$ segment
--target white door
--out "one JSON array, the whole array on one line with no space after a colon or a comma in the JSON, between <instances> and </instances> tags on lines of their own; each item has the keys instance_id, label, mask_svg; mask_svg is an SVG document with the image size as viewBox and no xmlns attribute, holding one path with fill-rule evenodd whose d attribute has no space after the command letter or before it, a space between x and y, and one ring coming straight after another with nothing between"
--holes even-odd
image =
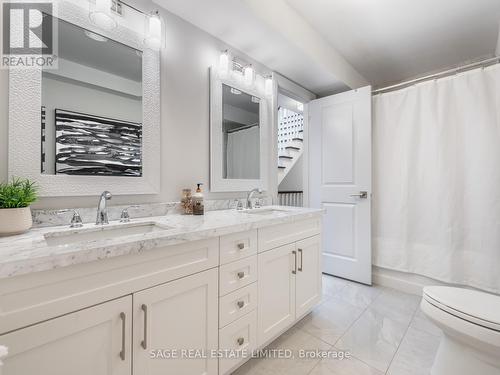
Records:
<instances>
[{"instance_id":1,"label":"white door","mask_svg":"<svg viewBox=\"0 0 500 375\"><path fill-rule=\"evenodd\" d=\"M311 101L308 106L309 164L309 199L311 207L324 208L326 212L323 221L323 272L371 285L371 103L371 86Z\"/></svg>"},{"instance_id":2,"label":"white door","mask_svg":"<svg viewBox=\"0 0 500 375\"><path fill-rule=\"evenodd\" d=\"M266 344L292 324L295 320L295 277L297 270L297 254L294 243L258 254L258 340L259 346Z\"/></svg>"},{"instance_id":3,"label":"white door","mask_svg":"<svg viewBox=\"0 0 500 375\"><path fill-rule=\"evenodd\" d=\"M319 235L296 242L296 247L298 260L296 278L296 317L297 319L309 312L321 299L322 292L321 279L321 240Z\"/></svg>"},{"instance_id":4,"label":"white door","mask_svg":"<svg viewBox=\"0 0 500 375\"><path fill-rule=\"evenodd\" d=\"M127 296L38 324L0 336L0 344L8 347L9 355L1 360L5 363L0 369L1 375L130 375L132 371L131 351L132 317L132 296Z\"/></svg>"},{"instance_id":5,"label":"white door","mask_svg":"<svg viewBox=\"0 0 500 375\"><path fill-rule=\"evenodd\" d=\"M218 346L218 273L216 269L212 269L133 294L134 304L134 341L133 345L134 353L133 367L135 375L163 375L167 374L184 375L216 375L218 371L217 357L210 356L211 351L216 350Z\"/></svg>"}]
</instances>

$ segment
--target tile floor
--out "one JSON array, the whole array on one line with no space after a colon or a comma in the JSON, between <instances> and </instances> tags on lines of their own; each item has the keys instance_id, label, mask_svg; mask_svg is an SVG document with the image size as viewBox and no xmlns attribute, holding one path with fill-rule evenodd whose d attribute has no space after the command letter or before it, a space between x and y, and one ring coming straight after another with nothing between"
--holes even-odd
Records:
<instances>
[{"instance_id":1,"label":"tile floor","mask_svg":"<svg viewBox=\"0 0 500 375\"><path fill-rule=\"evenodd\" d=\"M441 331L426 319L419 309L420 297L378 286L371 287L328 276L323 276L323 300L317 308L271 344L270 349L290 349L295 355L300 350L344 351L350 353L350 359L341 359L294 358L290 359L270 358L252 359L234 373L238 375L265 375L269 374L306 375L428 375L439 344Z\"/></svg>"}]
</instances>

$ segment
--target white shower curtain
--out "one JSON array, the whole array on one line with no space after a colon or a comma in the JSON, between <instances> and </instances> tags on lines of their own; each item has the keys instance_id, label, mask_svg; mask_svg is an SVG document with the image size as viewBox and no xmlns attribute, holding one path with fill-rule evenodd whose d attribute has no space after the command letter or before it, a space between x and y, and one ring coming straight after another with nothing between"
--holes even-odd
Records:
<instances>
[{"instance_id":1,"label":"white shower curtain","mask_svg":"<svg viewBox=\"0 0 500 375\"><path fill-rule=\"evenodd\" d=\"M425 82L412 87L374 97L374 151L373 228L374 264L381 267L423 275L442 281L461 284L500 293L500 66L474 70L451 77Z\"/></svg>"},{"instance_id":2,"label":"white shower curtain","mask_svg":"<svg viewBox=\"0 0 500 375\"><path fill-rule=\"evenodd\" d=\"M227 147L227 177L233 179L259 179L260 173L260 150L259 146L260 142L260 126L253 126L253 127L241 130L228 134Z\"/></svg>"}]
</instances>

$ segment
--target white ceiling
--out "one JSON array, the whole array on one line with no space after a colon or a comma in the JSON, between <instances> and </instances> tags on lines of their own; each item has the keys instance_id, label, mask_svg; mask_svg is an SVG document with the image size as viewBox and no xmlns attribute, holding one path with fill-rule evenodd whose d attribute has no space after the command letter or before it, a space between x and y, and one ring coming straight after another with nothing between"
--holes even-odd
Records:
<instances>
[{"instance_id":1,"label":"white ceiling","mask_svg":"<svg viewBox=\"0 0 500 375\"><path fill-rule=\"evenodd\" d=\"M493 55L496 47L500 14L500 0L237 0L153 0L159 5L243 52L249 56L317 94L322 95L364 85L368 82L375 86L382 86L446 68L474 59Z\"/></svg>"},{"instance_id":2,"label":"white ceiling","mask_svg":"<svg viewBox=\"0 0 500 375\"><path fill-rule=\"evenodd\" d=\"M332 92L345 90L346 86L330 69L319 63L296 45L295 41L288 39L263 20L255 15L246 2L241 0L153 0L159 5L239 50L273 70L289 78L314 93L323 92Z\"/></svg>"},{"instance_id":3,"label":"white ceiling","mask_svg":"<svg viewBox=\"0 0 500 375\"><path fill-rule=\"evenodd\" d=\"M452 66L488 55L493 55L496 47L500 17L500 0L285 0L299 13L343 55L358 71L374 85L380 85L395 82Z\"/></svg>"}]
</instances>

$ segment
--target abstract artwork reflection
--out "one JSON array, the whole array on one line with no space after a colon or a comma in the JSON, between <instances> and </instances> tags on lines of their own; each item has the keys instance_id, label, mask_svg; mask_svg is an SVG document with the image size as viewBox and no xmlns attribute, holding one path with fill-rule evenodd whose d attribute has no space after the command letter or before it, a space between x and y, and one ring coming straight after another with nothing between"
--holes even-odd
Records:
<instances>
[{"instance_id":1,"label":"abstract artwork reflection","mask_svg":"<svg viewBox=\"0 0 500 375\"><path fill-rule=\"evenodd\" d=\"M57 109L55 111L56 133L56 174L79 175L129 176L138 177L142 176L142 160L141 156L142 146L142 124Z\"/></svg>"}]
</instances>

